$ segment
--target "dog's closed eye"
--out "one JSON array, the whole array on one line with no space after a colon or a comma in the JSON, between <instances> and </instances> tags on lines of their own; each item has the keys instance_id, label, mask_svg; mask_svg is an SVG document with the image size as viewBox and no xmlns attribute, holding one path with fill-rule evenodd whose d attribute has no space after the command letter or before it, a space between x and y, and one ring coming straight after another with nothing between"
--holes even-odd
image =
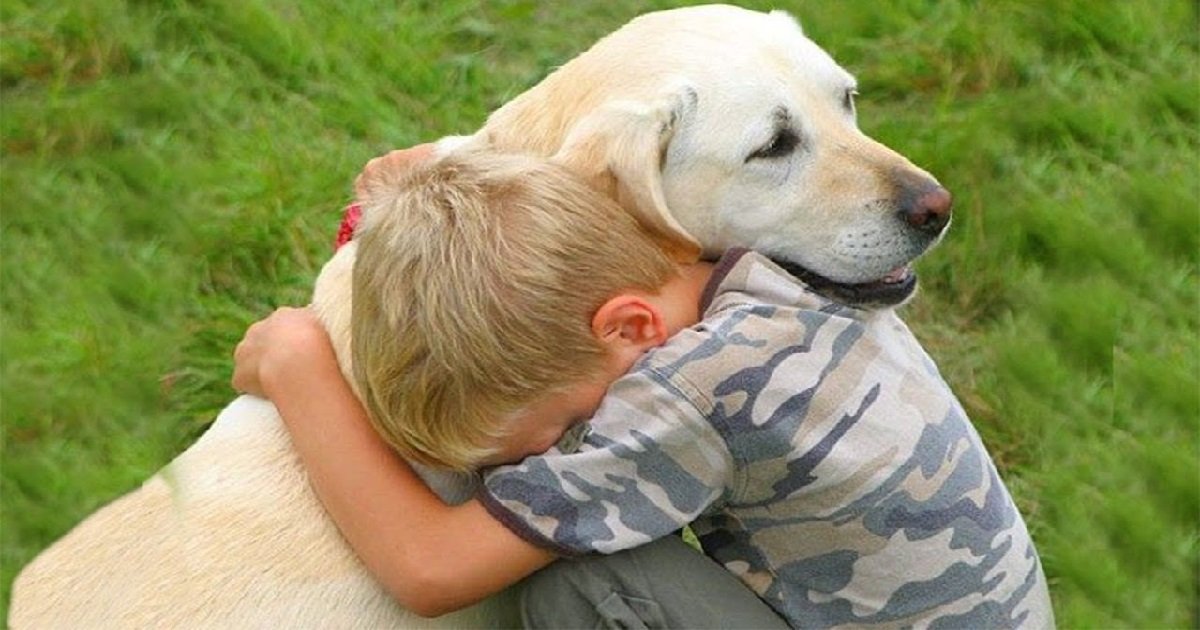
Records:
<instances>
[{"instance_id":1,"label":"dog's closed eye","mask_svg":"<svg viewBox=\"0 0 1200 630\"><path fill-rule=\"evenodd\" d=\"M797 134L789 128L779 128L768 143L748 156L746 160L748 162L755 159L773 159L783 157L792 153L799 144L799 138Z\"/></svg>"}]
</instances>

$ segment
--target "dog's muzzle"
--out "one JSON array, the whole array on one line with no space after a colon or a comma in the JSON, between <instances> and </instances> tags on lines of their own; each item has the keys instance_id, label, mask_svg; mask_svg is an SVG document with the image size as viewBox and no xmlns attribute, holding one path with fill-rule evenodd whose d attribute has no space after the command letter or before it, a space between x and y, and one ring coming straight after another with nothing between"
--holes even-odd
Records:
<instances>
[{"instance_id":1,"label":"dog's muzzle","mask_svg":"<svg viewBox=\"0 0 1200 630\"><path fill-rule=\"evenodd\" d=\"M952 197L948 190L936 184L917 192L902 195L899 213L904 222L913 228L927 235L937 236L945 229L951 220Z\"/></svg>"},{"instance_id":2,"label":"dog's muzzle","mask_svg":"<svg viewBox=\"0 0 1200 630\"><path fill-rule=\"evenodd\" d=\"M903 302L913 295L918 285L917 275L907 264L893 270L879 280L863 283L844 283L836 282L789 261L776 258L772 261L817 292L834 301L858 308L879 308L897 305Z\"/></svg>"}]
</instances>

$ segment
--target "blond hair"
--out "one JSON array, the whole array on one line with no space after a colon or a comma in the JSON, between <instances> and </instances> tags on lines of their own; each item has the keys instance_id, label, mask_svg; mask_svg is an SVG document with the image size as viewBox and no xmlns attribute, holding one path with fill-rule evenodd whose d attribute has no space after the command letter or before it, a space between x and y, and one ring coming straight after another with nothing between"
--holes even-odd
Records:
<instances>
[{"instance_id":1,"label":"blond hair","mask_svg":"<svg viewBox=\"0 0 1200 630\"><path fill-rule=\"evenodd\" d=\"M538 158L480 152L464 152L386 174L369 183L353 277L352 340L354 375L375 429L401 454L420 463L458 470L474 469L497 450L498 439L505 435L505 418L542 397L599 372L605 353L591 331L591 317L604 302L624 290L657 291L676 271L676 267L626 211L561 167Z\"/></svg>"}]
</instances>

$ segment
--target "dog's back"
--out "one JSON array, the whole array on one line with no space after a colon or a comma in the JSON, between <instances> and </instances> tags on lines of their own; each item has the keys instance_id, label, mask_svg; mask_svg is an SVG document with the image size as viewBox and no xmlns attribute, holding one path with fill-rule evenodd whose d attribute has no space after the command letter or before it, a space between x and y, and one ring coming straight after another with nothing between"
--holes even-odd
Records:
<instances>
[{"instance_id":1,"label":"dog's back","mask_svg":"<svg viewBox=\"0 0 1200 630\"><path fill-rule=\"evenodd\" d=\"M138 489L99 510L26 567L15 581L9 623L12 628L83 627L286 627L387 628L516 626L513 600L504 594L437 620L423 619L403 609L371 577L345 543L312 492L274 405L245 395L229 405L202 439Z\"/></svg>"},{"instance_id":2,"label":"dog's back","mask_svg":"<svg viewBox=\"0 0 1200 630\"><path fill-rule=\"evenodd\" d=\"M459 612L428 620L405 610L374 580L343 539L314 494L277 410L269 401L242 395L225 408L207 432L193 445L141 487L100 509L35 559L15 579L8 623L14 629L101 627L154 628L424 628L511 627L519 625L514 596L505 592ZM326 265L315 284L314 303L348 369L350 282L354 244L341 249ZM432 489L449 502L460 503L472 494L470 478L418 469Z\"/></svg>"}]
</instances>

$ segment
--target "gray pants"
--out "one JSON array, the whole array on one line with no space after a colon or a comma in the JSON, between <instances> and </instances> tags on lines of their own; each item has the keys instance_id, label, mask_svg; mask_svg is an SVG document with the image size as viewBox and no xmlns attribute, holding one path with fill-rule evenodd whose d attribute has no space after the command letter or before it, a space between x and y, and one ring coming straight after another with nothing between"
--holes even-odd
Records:
<instances>
[{"instance_id":1,"label":"gray pants","mask_svg":"<svg viewBox=\"0 0 1200 630\"><path fill-rule=\"evenodd\" d=\"M610 555L593 555L582 558L559 560L523 581L521 599L523 622L527 628L787 628L786 623L766 604L729 572L676 536L668 536L641 547Z\"/></svg>"}]
</instances>

